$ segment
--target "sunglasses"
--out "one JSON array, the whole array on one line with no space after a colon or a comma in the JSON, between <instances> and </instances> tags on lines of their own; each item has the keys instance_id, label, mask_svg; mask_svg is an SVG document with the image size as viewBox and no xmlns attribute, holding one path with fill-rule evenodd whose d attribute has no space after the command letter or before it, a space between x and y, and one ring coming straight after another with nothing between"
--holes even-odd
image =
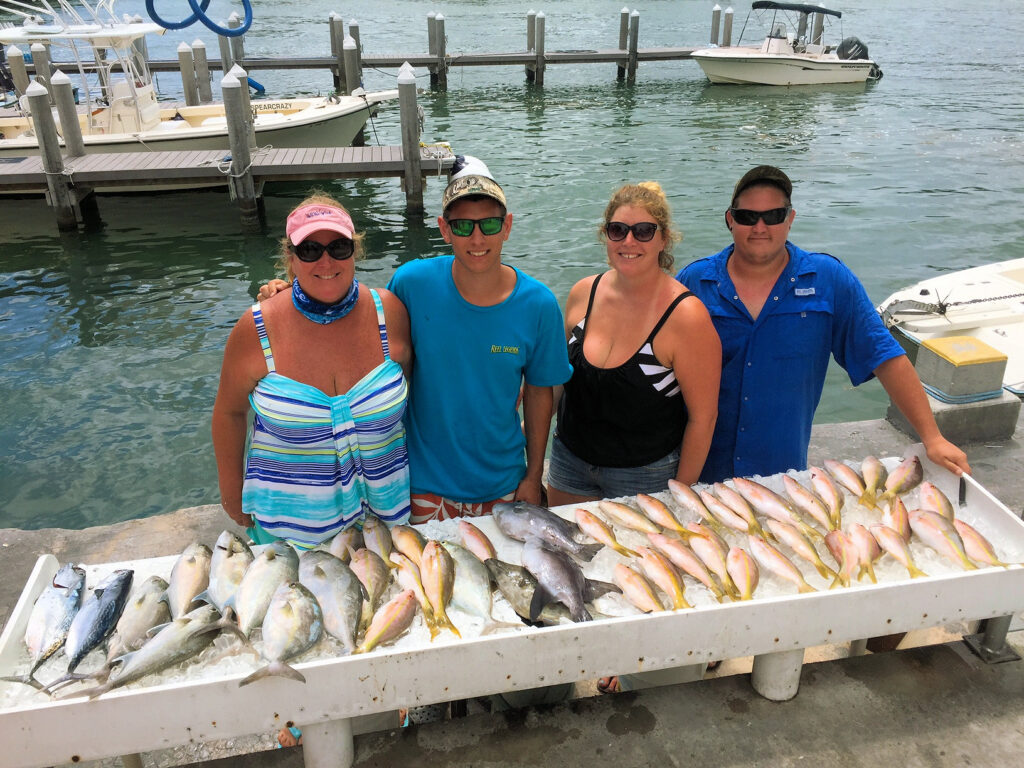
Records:
<instances>
[{"instance_id":1,"label":"sunglasses","mask_svg":"<svg viewBox=\"0 0 1024 768\"><path fill-rule=\"evenodd\" d=\"M659 227L658 224L650 222L642 222L632 225L628 225L622 222L612 221L605 224L605 232L610 241L623 241L631 231L635 240L641 242L647 242L652 240Z\"/></svg>"},{"instance_id":2,"label":"sunglasses","mask_svg":"<svg viewBox=\"0 0 1024 768\"><path fill-rule=\"evenodd\" d=\"M744 226L752 226L756 225L759 219L764 221L765 225L772 226L783 223L791 210L790 206L772 209L762 211L758 211L747 209L729 208L735 223Z\"/></svg>"},{"instance_id":3,"label":"sunglasses","mask_svg":"<svg viewBox=\"0 0 1024 768\"><path fill-rule=\"evenodd\" d=\"M497 234L501 231L504 221L504 217L497 216L478 219L455 219L447 220L448 225L452 233L459 237L470 237L473 233L474 229L478 224L482 234L486 236L492 236Z\"/></svg>"},{"instance_id":4,"label":"sunglasses","mask_svg":"<svg viewBox=\"0 0 1024 768\"><path fill-rule=\"evenodd\" d=\"M332 259L340 261L346 260L354 254L354 244L352 240L342 237L335 240L326 245L312 240L305 240L298 244L290 247L292 251L301 262L311 263L318 261L326 251Z\"/></svg>"}]
</instances>

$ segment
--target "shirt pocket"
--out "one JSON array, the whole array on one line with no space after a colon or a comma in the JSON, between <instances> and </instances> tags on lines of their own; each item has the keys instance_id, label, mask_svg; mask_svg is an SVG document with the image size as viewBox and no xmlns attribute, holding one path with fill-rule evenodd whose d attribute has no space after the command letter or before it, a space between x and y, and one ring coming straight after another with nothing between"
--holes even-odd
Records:
<instances>
[{"instance_id":1,"label":"shirt pocket","mask_svg":"<svg viewBox=\"0 0 1024 768\"><path fill-rule=\"evenodd\" d=\"M768 319L772 344L772 358L782 360L794 360L815 358L821 355L824 349L827 355L831 348L831 314L818 308L809 307L802 310L777 315Z\"/></svg>"}]
</instances>

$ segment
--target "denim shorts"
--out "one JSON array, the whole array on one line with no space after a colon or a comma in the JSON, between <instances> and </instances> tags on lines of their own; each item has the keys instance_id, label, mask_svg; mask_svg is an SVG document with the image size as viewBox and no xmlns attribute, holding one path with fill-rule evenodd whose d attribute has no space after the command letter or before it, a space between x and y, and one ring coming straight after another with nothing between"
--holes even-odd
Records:
<instances>
[{"instance_id":1,"label":"denim shorts","mask_svg":"<svg viewBox=\"0 0 1024 768\"><path fill-rule=\"evenodd\" d=\"M549 463L548 482L551 487L570 494L603 498L615 498L643 493L650 494L667 490L669 479L676 476L680 455L679 449L649 464L638 467L603 467L592 465L575 456L556 435L552 439Z\"/></svg>"}]
</instances>

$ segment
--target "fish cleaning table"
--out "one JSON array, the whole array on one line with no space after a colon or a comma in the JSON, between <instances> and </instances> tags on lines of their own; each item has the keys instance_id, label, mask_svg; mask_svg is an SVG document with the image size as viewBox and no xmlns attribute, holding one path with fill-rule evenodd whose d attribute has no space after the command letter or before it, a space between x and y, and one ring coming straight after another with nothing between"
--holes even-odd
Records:
<instances>
[{"instance_id":1,"label":"fish cleaning table","mask_svg":"<svg viewBox=\"0 0 1024 768\"><path fill-rule=\"evenodd\" d=\"M307 766L349 766L353 761L352 718L418 705L594 678L694 665L713 659L755 656L754 686L767 698L784 699L796 693L804 648L970 620L1012 615L1024 610L1024 566L963 572L952 568L923 579L896 578L874 585L861 582L850 588L795 595L786 587L753 601L720 604L702 602L696 609L608 618L586 623L512 630L460 640L444 632L435 642L383 647L367 654L316 659L295 664L307 683L272 676L240 689L238 683L252 667L225 673L213 667L208 675L116 690L90 701L82 697L54 701L34 692L11 705L12 684L0 683L0 733L6 734L4 766L26 768L138 753L180 745L274 730L290 720L302 725ZM998 552L1016 561L1024 551L1024 523L969 477L963 517L996 544ZM0 639L0 676L16 673L24 662L24 631L34 600L57 571L57 559L44 555L39 561ZM90 579L115 567L136 567L138 580L151 572L168 573L176 557L90 567ZM516 561L519 545L502 536L488 517L472 520L491 538L501 557ZM956 501L957 480L922 457L926 477ZM555 510L571 518L572 507Z\"/></svg>"}]
</instances>

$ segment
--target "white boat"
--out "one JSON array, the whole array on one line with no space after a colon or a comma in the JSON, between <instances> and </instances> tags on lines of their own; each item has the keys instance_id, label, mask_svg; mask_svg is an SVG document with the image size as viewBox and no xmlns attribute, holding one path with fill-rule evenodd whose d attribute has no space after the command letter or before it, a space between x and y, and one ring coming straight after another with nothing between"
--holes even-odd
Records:
<instances>
[{"instance_id":1,"label":"white boat","mask_svg":"<svg viewBox=\"0 0 1024 768\"><path fill-rule=\"evenodd\" d=\"M54 69L77 79L82 98L77 113L86 152L123 152L145 150L196 150L229 148L223 102L192 106L159 102L141 46L146 34L163 34L165 29L154 23L115 19L110 8L113 3L75 6L60 0L62 13L41 9L48 18L18 10L12 0L2 0L0 7L24 17L22 25L0 25L0 44L27 54L35 42L50 46ZM397 98L397 90L368 93L358 91L352 95L261 100L251 102L257 145L281 148L349 146L380 102ZM38 154L38 144L25 97L14 107L0 109L0 158ZM59 133L63 132L54 110Z\"/></svg>"},{"instance_id":2,"label":"white boat","mask_svg":"<svg viewBox=\"0 0 1024 768\"><path fill-rule=\"evenodd\" d=\"M815 5L758 0L753 3L735 46L711 46L695 50L692 55L712 83L776 85L780 86L858 83L882 78L882 71L868 56L867 47L855 37L845 38L837 45L825 44L823 31L826 19L841 18L841 12ZM751 15L758 11L758 18L772 14L767 35L759 47L741 45L742 39Z\"/></svg>"},{"instance_id":3,"label":"white boat","mask_svg":"<svg viewBox=\"0 0 1024 768\"><path fill-rule=\"evenodd\" d=\"M928 279L896 292L885 300L878 308L883 320L905 348L911 351L928 339L956 336L968 336L978 339L1008 356L1002 388L1024 397L1024 257L949 273Z\"/></svg>"}]
</instances>

